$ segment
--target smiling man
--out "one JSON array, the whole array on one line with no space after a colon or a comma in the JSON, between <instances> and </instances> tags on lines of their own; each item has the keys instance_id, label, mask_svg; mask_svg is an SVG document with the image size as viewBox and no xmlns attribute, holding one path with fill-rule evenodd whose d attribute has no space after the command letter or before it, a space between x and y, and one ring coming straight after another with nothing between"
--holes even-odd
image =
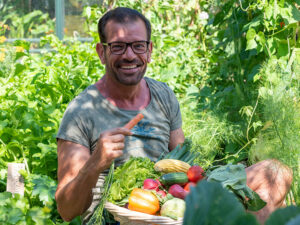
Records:
<instances>
[{"instance_id":1,"label":"smiling man","mask_svg":"<svg viewBox=\"0 0 300 225\"><path fill-rule=\"evenodd\" d=\"M117 167L127 161L131 156L140 157L146 157L156 161L162 152L168 152L184 141L184 135L181 127L182 123L179 104L172 90L164 83L145 77L147 66L150 62L153 45L151 41L151 26L148 20L141 14L135 10L127 8L117 8L108 12L99 20L98 27L100 42L96 45L96 50L101 61L105 66L105 73L100 80L88 87L69 104L63 118L57 135L58 161L58 184L55 196L59 213L64 220L69 221L81 214L84 224L88 221L101 197L100 190L103 186L104 180L110 166L114 160ZM268 204L255 215L262 224L273 210L283 205L285 197L292 182L292 175L290 170L277 161L271 160L266 160L246 168L248 186L258 193ZM138 113L142 113L145 117L131 130L122 127Z\"/></svg>"},{"instance_id":2,"label":"smiling man","mask_svg":"<svg viewBox=\"0 0 300 225\"><path fill-rule=\"evenodd\" d=\"M173 92L167 85L144 76L147 66L151 59L152 45L151 38L151 26L148 20L141 14L135 10L127 8L117 8L108 12L99 20L98 27L100 42L96 45L96 50L101 61L105 66L105 73L99 81L88 87L69 104L60 125L59 131L57 135L58 155L58 185L55 197L57 202L58 211L64 220L69 221L79 215L83 216L83 224L88 221L100 199L100 189L103 185L105 176L111 164L115 159L115 165L119 166L132 156L147 157L154 161L158 159L161 153L171 150L184 141L179 104ZM139 112L145 116L131 131L122 127Z\"/></svg>"}]
</instances>

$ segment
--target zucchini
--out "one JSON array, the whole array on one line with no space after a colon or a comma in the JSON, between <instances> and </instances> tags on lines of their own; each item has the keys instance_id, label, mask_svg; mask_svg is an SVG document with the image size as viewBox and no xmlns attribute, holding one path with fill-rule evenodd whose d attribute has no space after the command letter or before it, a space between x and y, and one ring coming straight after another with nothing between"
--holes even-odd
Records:
<instances>
[{"instance_id":1,"label":"zucchini","mask_svg":"<svg viewBox=\"0 0 300 225\"><path fill-rule=\"evenodd\" d=\"M160 182L164 185L182 184L183 184L188 182L188 178L186 173L182 172L175 172L173 173L169 173L165 174L160 177Z\"/></svg>"}]
</instances>

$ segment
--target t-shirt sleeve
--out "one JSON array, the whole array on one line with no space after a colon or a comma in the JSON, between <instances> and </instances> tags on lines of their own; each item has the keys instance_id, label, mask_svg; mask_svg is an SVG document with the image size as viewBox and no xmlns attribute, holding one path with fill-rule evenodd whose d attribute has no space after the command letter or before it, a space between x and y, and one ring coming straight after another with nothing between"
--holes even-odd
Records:
<instances>
[{"instance_id":1,"label":"t-shirt sleeve","mask_svg":"<svg viewBox=\"0 0 300 225\"><path fill-rule=\"evenodd\" d=\"M85 120L83 116L82 115L73 113L69 108L67 108L62 119L56 138L65 140L80 144L88 148L90 148L90 142L88 136L86 127L85 127L87 123L83 120Z\"/></svg>"},{"instance_id":2,"label":"t-shirt sleeve","mask_svg":"<svg viewBox=\"0 0 300 225\"><path fill-rule=\"evenodd\" d=\"M178 129L182 127L182 121L180 107L179 103L174 93L170 87L166 85L169 93L170 102L169 107L170 105L170 130L172 131Z\"/></svg>"}]
</instances>

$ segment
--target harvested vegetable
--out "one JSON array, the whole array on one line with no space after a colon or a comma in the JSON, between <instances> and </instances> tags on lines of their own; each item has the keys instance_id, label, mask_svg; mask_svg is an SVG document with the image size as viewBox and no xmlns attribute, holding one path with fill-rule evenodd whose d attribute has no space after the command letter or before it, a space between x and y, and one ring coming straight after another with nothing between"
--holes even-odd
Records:
<instances>
[{"instance_id":1,"label":"harvested vegetable","mask_svg":"<svg viewBox=\"0 0 300 225\"><path fill-rule=\"evenodd\" d=\"M150 191L148 190L144 190L139 188L135 188L131 193L129 199L128 209L135 211L141 212L153 215L157 212L159 211L160 207L158 198Z\"/></svg>"},{"instance_id":2,"label":"harvested vegetable","mask_svg":"<svg viewBox=\"0 0 300 225\"><path fill-rule=\"evenodd\" d=\"M138 122L144 118L144 115L140 113L138 114L127 123L124 127L130 129L131 129L136 125L137 125Z\"/></svg>"},{"instance_id":3,"label":"harvested vegetable","mask_svg":"<svg viewBox=\"0 0 300 225\"><path fill-rule=\"evenodd\" d=\"M192 182L188 182L184 187L184 190L188 192L190 192L190 187L196 186L196 183Z\"/></svg>"},{"instance_id":4,"label":"harvested vegetable","mask_svg":"<svg viewBox=\"0 0 300 225\"><path fill-rule=\"evenodd\" d=\"M199 153L191 152L186 145L183 145L182 148L180 144L178 145L177 145L175 149L174 149L170 152L166 154L164 153L163 152L159 158L159 160L164 159L175 159L183 161L191 165L192 165L194 160L199 156Z\"/></svg>"},{"instance_id":5,"label":"harvested vegetable","mask_svg":"<svg viewBox=\"0 0 300 225\"><path fill-rule=\"evenodd\" d=\"M162 205L161 210L160 212L161 216L166 216L176 220L179 218L184 216L185 208L185 201L181 199L177 198L173 198L173 199L167 201Z\"/></svg>"},{"instance_id":6,"label":"harvested vegetable","mask_svg":"<svg viewBox=\"0 0 300 225\"><path fill-rule=\"evenodd\" d=\"M160 181L163 185L167 186L165 185L179 184L183 185L188 182L188 178L186 173L182 172L175 172L177 173L172 173L164 174L164 175L160 177Z\"/></svg>"},{"instance_id":7,"label":"harvested vegetable","mask_svg":"<svg viewBox=\"0 0 300 225\"><path fill-rule=\"evenodd\" d=\"M183 189L180 185L176 184L172 184L174 185L170 186L169 191L168 189L169 194L170 194L176 198L184 199L188 193L187 191Z\"/></svg>"},{"instance_id":8,"label":"harvested vegetable","mask_svg":"<svg viewBox=\"0 0 300 225\"><path fill-rule=\"evenodd\" d=\"M196 165L195 165L191 167L190 167L187 173L187 174L189 181L194 182L196 183L204 178L204 171L200 166Z\"/></svg>"},{"instance_id":9,"label":"harvested vegetable","mask_svg":"<svg viewBox=\"0 0 300 225\"><path fill-rule=\"evenodd\" d=\"M143 188L147 190L154 190L158 191L159 190L160 182L159 184L156 180L152 179L148 179L150 178L146 179L145 179L143 183Z\"/></svg>"},{"instance_id":10,"label":"harvested vegetable","mask_svg":"<svg viewBox=\"0 0 300 225\"><path fill-rule=\"evenodd\" d=\"M159 196L163 198L167 196L165 195L167 195L165 191L162 190L158 190L157 193Z\"/></svg>"},{"instance_id":11,"label":"harvested vegetable","mask_svg":"<svg viewBox=\"0 0 300 225\"><path fill-rule=\"evenodd\" d=\"M87 225L92 225L97 224L102 225L103 220L102 219L103 215L104 205L108 196L109 192L109 188L111 184L113 179L114 169L114 161L113 161L110 167L110 169L108 175L105 180L104 186L104 190L98 207L93 214Z\"/></svg>"},{"instance_id":12,"label":"harvested vegetable","mask_svg":"<svg viewBox=\"0 0 300 225\"><path fill-rule=\"evenodd\" d=\"M128 201L128 197L133 189L142 187L144 180L148 178L153 179L157 179L160 177L160 173L156 172L153 167L154 167L154 163L148 158L138 157L132 157L125 163L117 168L114 173L113 180L110 190L110 195L109 193L108 201L117 205L121 206L125 205Z\"/></svg>"},{"instance_id":13,"label":"harvested vegetable","mask_svg":"<svg viewBox=\"0 0 300 225\"><path fill-rule=\"evenodd\" d=\"M166 173L178 172L182 172L186 173L189 169L191 166L187 163L180 160L172 159L164 159L155 163L154 168L156 171Z\"/></svg>"}]
</instances>

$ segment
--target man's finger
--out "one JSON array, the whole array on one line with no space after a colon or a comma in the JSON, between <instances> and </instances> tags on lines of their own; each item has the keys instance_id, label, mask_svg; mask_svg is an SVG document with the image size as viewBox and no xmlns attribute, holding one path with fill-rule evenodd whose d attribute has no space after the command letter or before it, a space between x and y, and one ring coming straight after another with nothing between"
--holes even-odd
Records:
<instances>
[{"instance_id":1,"label":"man's finger","mask_svg":"<svg viewBox=\"0 0 300 225\"><path fill-rule=\"evenodd\" d=\"M118 142L120 143L115 143L112 145L112 149L115 150L123 150L125 146L126 145L122 142Z\"/></svg>"},{"instance_id":2,"label":"man's finger","mask_svg":"<svg viewBox=\"0 0 300 225\"><path fill-rule=\"evenodd\" d=\"M110 133L112 135L118 134L122 134L126 136L131 135L132 135L132 132L128 129L123 127L119 127L119 128L112 129Z\"/></svg>"},{"instance_id":3,"label":"man's finger","mask_svg":"<svg viewBox=\"0 0 300 225\"><path fill-rule=\"evenodd\" d=\"M126 137L122 134L114 134L116 135L112 135L111 138L111 142L115 143L120 142L124 142L125 138Z\"/></svg>"},{"instance_id":4,"label":"man's finger","mask_svg":"<svg viewBox=\"0 0 300 225\"><path fill-rule=\"evenodd\" d=\"M123 151L121 150L117 150L115 151L114 152L114 158L117 158L123 155Z\"/></svg>"}]
</instances>

